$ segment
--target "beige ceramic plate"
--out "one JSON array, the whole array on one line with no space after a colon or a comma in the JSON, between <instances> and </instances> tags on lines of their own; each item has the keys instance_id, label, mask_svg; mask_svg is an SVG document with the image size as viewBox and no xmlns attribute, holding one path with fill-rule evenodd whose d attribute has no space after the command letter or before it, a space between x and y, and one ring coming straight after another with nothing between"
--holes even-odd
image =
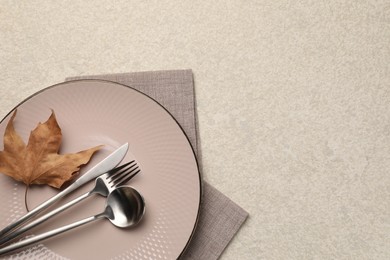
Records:
<instances>
[{"instance_id":1,"label":"beige ceramic plate","mask_svg":"<svg viewBox=\"0 0 390 260\"><path fill-rule=\"evenodd\" d=\"M100 220L46 241L39 245L16 252L13 256L27 257L29 259L55 258L74 259L177 259L190 240L197 221L201 195L200 177L195 156L187 138L180 127L170 114L159 104L145 95L129 87L107 81L89 80L81 80L63 83L45 89L27 99L17 107L18 112L14 123L17 131L27 141L30 131L40 122L46 121L53 108L63 132L63 143L60 153L74 152L104 143L104 148L95 155L90 163L80 172L83 173L123 143L128 142L130 149L125 161L134 155L142 169L142 173L134 178L129 184L137 189L144 196L146 204L146 213L140 225L130 229L118 229L107 220ZM0 173L0 226L3 227L25 214L24 199L25 186ZM64 224L101 212L104 206L105 199L96 195L48 222L43 226L35 229L32 233L39 233ZM29 190L28 203L32 208L59 191L46 187L35 187ZM3 150L3 134L7 123L13 111L0 122L0 149ZM65 200L69 200L93 187L92 182Z\"/></svg>"}]
</instances>

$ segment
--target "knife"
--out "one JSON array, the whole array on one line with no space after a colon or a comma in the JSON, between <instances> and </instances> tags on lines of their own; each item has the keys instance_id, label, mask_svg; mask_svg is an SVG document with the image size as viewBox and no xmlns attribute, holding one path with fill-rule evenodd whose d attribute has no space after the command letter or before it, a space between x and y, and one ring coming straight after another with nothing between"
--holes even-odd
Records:
<instances>
[{"instance_id":1,"label":"knife","mask_svg":"<svg viewBox=\"0 0 390 260\"><path fill-rule=\"evenodd\" d=\"M90 181L96 178L100 175L112 169L120 163L125 156L128 150L128 143L126 143L120 147L84 174L73 183L61 192L39 205L16 221L7 226L0 231L0 237L4 236L11 231L29 220L53 204L68 194Z\"/></svg>"}]
</instances>

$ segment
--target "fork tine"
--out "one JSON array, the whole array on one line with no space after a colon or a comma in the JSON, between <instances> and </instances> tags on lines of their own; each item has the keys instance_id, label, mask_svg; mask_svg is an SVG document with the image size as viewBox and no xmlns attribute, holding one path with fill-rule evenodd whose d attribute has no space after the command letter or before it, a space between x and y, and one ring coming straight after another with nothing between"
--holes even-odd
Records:
<instances>
[{"instance_id":1,"label":"fork tine","mask_svg":"<svg viewBox=\"0 0 390 260\"><path fill-rule=\"evenodd\" d=\"M126 163L122 165L112 169L111 170L107 172L110 176L114 175L127 166L132 163L136 161L134 160L131 161Z\"/></svg>"},{"instance_id":2,"label":"fork tine","mask_svg":"<svg viewBox=\"0 0 390 260\"><path fill-rule=\"evenodd\" d=\"M118 183L115 185L119 186L126 183L141 171L139 168L137 171L130 175L129 176Z\"/></svg>"},{"instance_id":3,"label":"fork tine","mask_svg":"<svg viewBox=\"0 0 390 260\"><path fill-rule=\"evenodd\" d=\"M109 181L109 183L114 182L118 182L123 176L127 177L126 176L131 173L136 169L138 168L138 165L136 164L132 165L131 165L125 169L119 174L116 175L115 178L111 178Z\"/></svg>"},{"instance_id":4,"label":"fork tine","mask_svg":"<svg viewBox=\"0 0 390 260\"><path fill-rule=\"evenodd\" d=\"M119 177L128 170L128 169L137 165L135 161L136 160L133 160L123 165L116 168L115 169L117 170L108 175L106 179L110 182L115 179Z\"/></svg>"},{"instance_id":5,"label":"fork tine","mask_svg":"<svg viewBox=\"0 0 390 260\"><path fill-rule=\"evenodd\" d=\"M125 183L132 178L137 174L141 171L140 170L138 166L137 167L132 169L124 174L118 178L112 181L112 185L118 186Z\"/></svg>"}]
</instances>

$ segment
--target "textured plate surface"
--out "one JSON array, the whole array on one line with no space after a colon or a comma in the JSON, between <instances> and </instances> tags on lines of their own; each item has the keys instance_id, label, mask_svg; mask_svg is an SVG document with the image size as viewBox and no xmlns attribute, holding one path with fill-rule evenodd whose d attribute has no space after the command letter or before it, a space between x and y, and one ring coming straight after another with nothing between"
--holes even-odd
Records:
<instances>
[{"instance_id":1,"label":"textured plate surface","mask_svg":"<svg viewBox=\"0 0 390 260\"><path fill-rule=\"evenodd\" d=\"M186 246L192 235L197 219L201 194L200 178L196 159L188 140L179 125L165 109L149 97L131 88L111 82L94 80L81 80L63 83L48 88L30 97L17 107L17 115L14 122L16 130L27 143L30 131L40 122L46 121L53 108L63 132L63 142L60 153L76 152L102 143L105 147L95 155L90 163L82 169L81 174L122 144L129 141L129 152L124 161L134 155L142 169L142 173L134 178L129 184L137 189L144 196L146 204L146 213L142 222L136 227L129 229L119 229L106 220L100 220L46 241L39 245L16 252L12 256L26 257L34 259L50 258L83 259L176 259ZM0 173L0 227L5 226L25 213L24 196L25 186ZM96 195L30 232L39 233L101 212L106 199ZM28 206L33 207L59 191L43 186L32 186L28 194ZM0 148L3 149L3 134L12 111L0 122ZM63 200L67 201L94 187L92 182Z\"/></svg>"}]
</instances>

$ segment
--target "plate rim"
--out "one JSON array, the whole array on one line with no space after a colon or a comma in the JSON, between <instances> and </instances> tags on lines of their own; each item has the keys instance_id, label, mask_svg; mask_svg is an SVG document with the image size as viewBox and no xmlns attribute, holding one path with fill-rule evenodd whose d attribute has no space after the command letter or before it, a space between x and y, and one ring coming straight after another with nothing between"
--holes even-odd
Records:
<instances>
[{"instance_id":1,"label":"plate rim","mask_svg":"<svg viewBox=\"0 0 390 260\"><path fill-rule=\"evenodd\" d=\"M189 146L190 146L194 159L195 159L198 176L199 182L199 200L195 222L193 228L189 237L183 249L177 257L178 259L184 254L193 238L196 230L199 223L200 215L200 210L202 202L203 194L203 180L199 162L197 156L188 136L181 125L168 109L163 106L160 102L139 90L134 87L121 83L110 80L100 79L74 79L70 80L67 80L63 82L57 83L44 88L32 94L25 98L21 101L15 106L0 120L0 125L4 122L7 117L23 104L32 98L50 89L58 87L62 87L65 85L74 83L91 82L95 81L96 82L107 83L130 89L137 92L155 103L163 109L174 121L179 127L182 133L185 137Z\"/></svg>"}]
</instances>

